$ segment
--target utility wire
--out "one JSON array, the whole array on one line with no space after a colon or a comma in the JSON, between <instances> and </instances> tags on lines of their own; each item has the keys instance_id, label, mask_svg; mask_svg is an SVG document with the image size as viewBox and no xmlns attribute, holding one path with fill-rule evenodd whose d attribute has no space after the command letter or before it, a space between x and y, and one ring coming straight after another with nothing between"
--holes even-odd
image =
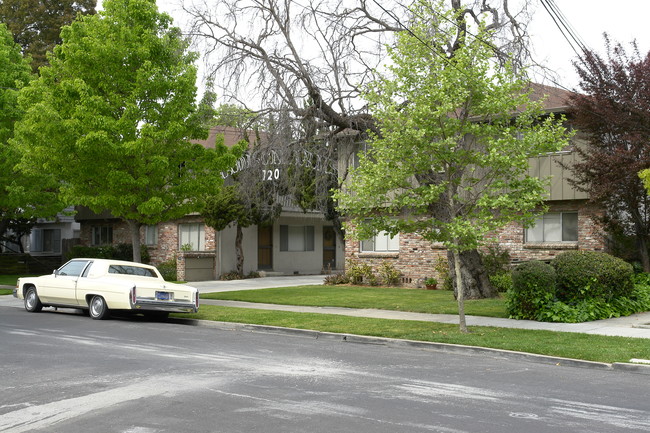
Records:
<instances>
[{"instance_id":1,"label":"utility wire","mask_svg":"<svg viewBox=\"0 0 650 433\"><path fill-rule=\"evenodd\" d=\"M583 56L589 49L580 37L570 24L553 0L540 0L540 2L547 12L571 48L579 59L584 63Z\"/></svg>"}]
</instances>

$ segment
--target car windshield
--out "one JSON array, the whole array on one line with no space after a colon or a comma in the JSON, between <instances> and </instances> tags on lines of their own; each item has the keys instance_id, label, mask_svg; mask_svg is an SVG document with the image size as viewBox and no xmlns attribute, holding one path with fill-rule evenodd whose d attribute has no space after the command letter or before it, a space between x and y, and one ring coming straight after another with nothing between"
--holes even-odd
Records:
<instances>
[{"instance_id":1,"label":"car windshield","mask_svg":"<svg viewBox=\"0 0 650 433\"><path fill-rule=\"evenodd\" d=\"M137 266L127 265L110 265L108 272L114 274L120 274L133 275L158 278L152 269Z\"/></svg>"}]
</instances>

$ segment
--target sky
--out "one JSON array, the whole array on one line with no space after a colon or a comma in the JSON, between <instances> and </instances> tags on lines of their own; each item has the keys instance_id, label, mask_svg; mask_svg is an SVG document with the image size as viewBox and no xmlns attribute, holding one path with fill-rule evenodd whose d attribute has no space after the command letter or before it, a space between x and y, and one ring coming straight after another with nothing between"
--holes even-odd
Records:
<instances>
[{"instance_id":1,"label":"sky","mask_svg":"<svg viewBox=\"0 0 650 433\"><path fill-rule=\"evenodd\" d=\"M603 32L607 32L613 41L622 43L627 49L631 41L636 39L642 55L650 51L650 26L648 22L650 15L650 0L554 0L556 5L579 36L589 48L604 55L604 45ZM518 1L525 1L529 3L534 13L529 29L532 41L532 47L537 61L549 67L557 73L557 84L569 89L578 89L579 79L571 62L576 59L576 55L542 5L540 0L511 0L511 10ZM183 28L183 20L179 5L182 0L157 0L159 9L168 13L175 19L175 25ZM539 81L552 86L552 82L544 81L540 77ZM98 0L99 8L102 0Z\"/></svg>"},{"instance_id":2,"label":"sky","mask_svg":"<svg viewBox=\"0 0 650 433\"><path fill-rule=\"evenodd\" d=\"M626 48L630 48L630 42L636 39L642 56L650 50L650 26L648 22L650 15L650 1L646 0L555 0L555 4L562 12L575 31L589 48L601 54L605 54L603 32L607 32L612 41L619 42ZM529 29L538 61L544 61L558 73L560 84L569 89L577 88L579 83L578 77L571 62L577 57L538 0L527 0L535 4L535 13Z\"/></svg>"}]
</instances>

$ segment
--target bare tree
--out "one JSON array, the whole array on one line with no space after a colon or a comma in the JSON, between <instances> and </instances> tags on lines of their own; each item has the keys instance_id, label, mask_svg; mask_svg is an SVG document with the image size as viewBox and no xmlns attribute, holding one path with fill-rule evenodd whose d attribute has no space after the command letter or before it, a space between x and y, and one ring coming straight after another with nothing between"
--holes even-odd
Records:
<instances>
[{"instance_id":1,"label":"bare tree","mask_svg":"<svg viewBox=\"0 0 650 433\"><path fill-rule=\"evenodd\" d=\"M361 96L366 85L375 78L374 73L384 65L388 47L393 43L395 32L408 31L411 5L418 0L388 2L375 0L214 0L184 0L183 10L191 17L190 35L206 54L210 78L221 87L219 92L223 97L239 103L260 113L283 112L277 118L285 122L275 127L292 129L295 143L308 143L324 158L340 158L337 144L344 140L362 142L369 132L381 134L380 129L363 104ZM491 41L495 59L501 62L511 61L519 68L530 60L526 24L529 18L525 1L522 9L512 12L508 0L475 0L464 4L459 0L449 0L447 6L463 13L457 23L458 31L454 38L448 41L444 51L451 58L470 32L480 23L498 31L498 36ZM467 287L479 296L489 296L493 293L483 272L478 252L463 253L463 276L467 281ZM334 209L331 199L321 200L322 210ZM327 191L338 184L322 184L317 190ZM332 177L323 176L323 182L332 182ZM345 173L339 173L339 178L345 178Z\"/></svg>"}]
</instances>

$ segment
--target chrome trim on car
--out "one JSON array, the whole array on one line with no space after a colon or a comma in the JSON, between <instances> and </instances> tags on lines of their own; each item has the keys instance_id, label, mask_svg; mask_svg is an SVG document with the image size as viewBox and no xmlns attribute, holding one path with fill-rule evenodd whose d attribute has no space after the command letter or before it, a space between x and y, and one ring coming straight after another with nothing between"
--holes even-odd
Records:
<instances>
[{"instance_id":1,"label":"chrome trim on car","mask_svg":"<svg viewBox=\"0 0 650 433\"><path fill-rule=\"evenodd\" d=\"M137 311L157 311L180 312L185 312L196 313L198 309L194 302L159 301L150 299L136 298L136 302L132 304L132 308Z\"/></svg>"}]
</instances>

